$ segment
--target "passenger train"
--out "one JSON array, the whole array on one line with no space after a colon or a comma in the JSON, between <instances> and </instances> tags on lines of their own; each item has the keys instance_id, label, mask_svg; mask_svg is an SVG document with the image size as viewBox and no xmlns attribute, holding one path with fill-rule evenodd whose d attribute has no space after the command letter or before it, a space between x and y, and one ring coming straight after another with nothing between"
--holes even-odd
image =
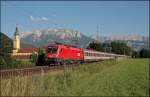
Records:
<instances>
[{"instance_id":1,"label":"passenger train","mask_svg":"<svg viewBox=\"0 0 150 97\"><path fill-rule=\"evenodd\" d=\"M74 46L58 43L55 43L53 44L48 44L50 45L46 46L45 51L46 51L45 56L45 63L48 64L52 64L63 65L69 63L75 63L92 62L102 60L114 59L119 58L123 58L127 56L123 55L122 55L110 53L102 52L91 50L84 49L80 48L78 48Z\"/></svg>"}]
</instances>

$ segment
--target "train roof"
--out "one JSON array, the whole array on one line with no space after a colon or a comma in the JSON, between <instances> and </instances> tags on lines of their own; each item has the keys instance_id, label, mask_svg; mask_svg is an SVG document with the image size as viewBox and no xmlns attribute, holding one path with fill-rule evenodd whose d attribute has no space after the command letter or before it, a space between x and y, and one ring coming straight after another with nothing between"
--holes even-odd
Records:
<instances>
[{"instance_id":1,"label":"train roof","mask_svg":"<svg viewBox=\"0 0 150 97\"><path fill-rule=\"evenodd\" d=\"M62 45L70 47L78 48L79 49L83 49L81 48L80 48L74 45L68 44L57 42L52 42L54 43L50 43L46 46L53 45Z\"/></svg>"}]
</instances>

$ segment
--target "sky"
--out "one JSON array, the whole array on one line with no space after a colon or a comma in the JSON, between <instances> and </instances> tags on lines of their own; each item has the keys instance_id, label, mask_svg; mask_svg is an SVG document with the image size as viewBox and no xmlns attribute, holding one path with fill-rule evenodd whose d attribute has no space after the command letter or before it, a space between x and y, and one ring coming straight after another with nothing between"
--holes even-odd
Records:
<instances>
[{"instance_id":1,"label":"sky","mask_svg":"<svg viewBox=\"0 0 150 97\"><path fill-rule=\"evenodd\" d=\"M24 32L24 33L33 31L34 29L63 28L71 29L76 30L88 36L91 36L96 35L97 29L98 28L100 37L101 36L123 35L134 34L139 34L144 36L148 36L149 34L149 1L1 1L1 31L10 37L13 37L15 30L16 25L18 25L19 29L20 32Z\"/></svg>"}]
</instances>

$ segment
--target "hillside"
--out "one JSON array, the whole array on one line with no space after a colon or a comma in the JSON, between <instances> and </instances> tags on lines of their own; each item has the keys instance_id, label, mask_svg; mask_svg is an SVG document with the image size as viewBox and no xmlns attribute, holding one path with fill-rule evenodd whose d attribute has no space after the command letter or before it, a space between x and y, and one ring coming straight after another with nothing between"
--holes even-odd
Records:
<instances>
[{"instance_id":1,"label":"hillside","mask_svg":"<svg viewBox=\"0 0 150 97\"><path fill-rule=\"evenodd\" d=\"M2 87L1 95L4 96L12 95L15 96L145 96L149 97L149 66L148 59L122 59L124 60L110 61L106 61L95 63L91 65L81 65L72 69L68 68L65 68L64 73L58 71L57 75L53 75L53 73L51 72L45 74L43 71L43 73L39 75L35 75L27 77L18 77L10 79L4 80L3 78L1 81L1 89Z\"/></svg>"},{"instance_id":2,"label":"hillside","mask_svg":"<svg viewBox=\"0 0 150 97\"><path fill-rule=\"evenodd\" d=\"M35 29L37 30L33 30L32 32L27 32L21 33L21 41L27 43L29 43L33 45L38 47L43 46L51 42L58 42L68 44L76 45L76 46L85 48L88 44L89 42L93 41L93 39L84 35L81 33L77 31L69 29L47 29L41 30Z\"/></svg>"},{"instance_id":3,"label":"hillside","mask_svg":"<svg viewBox=\"0 0 150 97\"><path fill-rule=\"evenodd\" d=\"M6 35L4 33L0 32L0 53L8 53L12 51L12 47L13 43L12 44L12 39L11 39Z\"/></svg>"},{"instance_id":4,"label":"hillside","mask_svg":"<svg viewBox=\"0 0 150 97\"><path fill-rule=\"evenodd\" d=\"M5 52L7 53L10 52L8 53L12 52L13 46L13 40L6 35L4 33L0 32L0 52ZM34 46L33 45L29 43L25 43L22 41L20 45L21 45L21 48L36 47Z\"/></svg>"}]
</instances>

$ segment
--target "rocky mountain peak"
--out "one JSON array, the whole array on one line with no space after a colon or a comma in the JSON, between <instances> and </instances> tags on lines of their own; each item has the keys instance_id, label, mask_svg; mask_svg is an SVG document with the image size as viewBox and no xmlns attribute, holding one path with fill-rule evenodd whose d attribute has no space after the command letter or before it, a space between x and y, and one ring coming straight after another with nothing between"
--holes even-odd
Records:
<instances>
[{"instance_id":1,"label":"rocky mountain peak","mask_svg":"<svg viewBox=\"0 0 150 97\"><path fill-rule=\"evenodd\" d=\"M70 29L52 29L48 28L50 29L36 29L31 32L27 32L21 33L21 41L25 41L25 42L34 44L35 45L41 46L53 41L64 43L73 44L78 44L78 46L82 46L83 48L83 45L87 45L85 44L90 43L88 42L94 39L91 39L91 38L84 35L78 31Z\"/></svg>"}]
</instances>

